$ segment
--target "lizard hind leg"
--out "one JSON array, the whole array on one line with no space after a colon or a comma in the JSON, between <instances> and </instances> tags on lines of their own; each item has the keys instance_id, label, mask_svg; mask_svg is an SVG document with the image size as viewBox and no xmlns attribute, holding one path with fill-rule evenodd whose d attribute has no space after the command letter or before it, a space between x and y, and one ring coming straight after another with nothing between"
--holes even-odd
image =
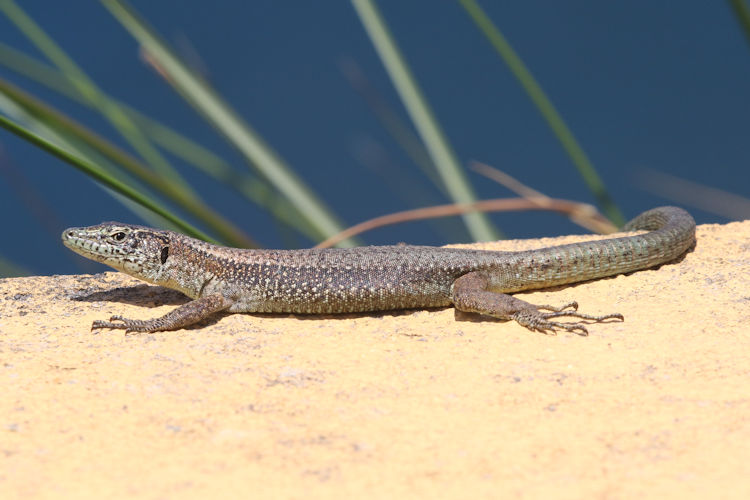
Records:
<instances>
[{"instance_id":1,"label":"lizard hind leg","mask_svg":"<svg viewBox=\"0 0 750 500\"><path fill-rule=\"evenodd\" d=\"M577 312L578 304L574 301L559 307L544 305L535 305L512 296L488 290L490 281L482 271L474 271L460 277L454 282L452 294L452 301L456 310L482 314L506 320L514 320L521 325L531 330L546 333L554 333L558 328L586 336L588 332L583 322L564 323L550 320L561 317L572 317L595 322L602 322L609 319L618 319L623 320L623 316L618 313L596 316Z\"/></svg>"}]
</instances>

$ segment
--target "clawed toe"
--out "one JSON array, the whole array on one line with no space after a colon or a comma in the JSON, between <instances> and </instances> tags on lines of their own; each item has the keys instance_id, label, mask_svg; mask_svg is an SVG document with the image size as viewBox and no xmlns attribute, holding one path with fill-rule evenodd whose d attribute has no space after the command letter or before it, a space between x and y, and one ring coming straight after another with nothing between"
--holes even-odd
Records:
<instances>
[{"instance_id":1,"label":"clawed toe","mask_svg":"<svg viewBox=\"0 0 750 500\"><path fill-rule=\"evenodd\" d=\"M557 335L557 329L565 330L583 336L588 336L588 330L581 322L571 323L565 323L549 321L541 314L538 319L532 321L532 323L527 323L525 318L522 320L518 318L513 318L521 325L531 330L543 333L549 335Z\"/></svg>"},{"instance_id":2,"label":"clawed toe","mask_svg":"<svg viewBox=\"0 0 750 500\"><path fill-rule=\"evenodd\" d=\"M584 322L563 323L549 320L553 318L566 317L572 317L599 323L611 319L625 320L621 314L617 313L595 316L577 312L577 302L571 302L560 307L544 306L537 306L519 311L511 316L515 321L529 329L547 334L556 334L556 330L559 329L585 336L589 334ZM549 313L541 312L541 310L554 311Z\"/></svg>"},{"instance_id":3,"label":"clawed toe","mask_svg":"<svg viewBox=\"0 0 750 500\"><path fill-rule=\"evenodd\" d=\"M558 313L564 312L570 308L572 312L577 311L578 307L578 303L575 301L573 301L558 307L549 305L539 305L534 307L539 310L545 310L552 311Z\"/></svg>"},{"instance_id":4,"label":"clawed toe","mask_svg":"<svg viewBox=\"0 0 750 500\"><path fill-rule=\"evenodd\" d=\"M132 320L118 315L114 315L110 317L109 321L99 320L93 321L91 329L93 331L99 329L109 328L110 329L121 329L128 333L134 331L134 325L136 320Z\"/></svg>"}]
</instances>

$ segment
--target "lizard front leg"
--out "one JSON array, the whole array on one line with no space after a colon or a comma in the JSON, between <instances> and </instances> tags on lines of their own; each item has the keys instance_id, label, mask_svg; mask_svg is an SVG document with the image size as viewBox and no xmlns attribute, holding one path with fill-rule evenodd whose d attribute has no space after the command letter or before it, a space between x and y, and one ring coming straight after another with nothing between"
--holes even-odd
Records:
<instances>
[{"instance_id":1,"label":"lizard front leg","mask_svg":"<svg viewBox=\"0 0 750 500\"><path fill-rule=\"evenodd\" d=\"M456 309L461 311L478 313L502 319L513 320L532 331L553 332L558 328L588 336L588 331L582 322L566 323L551 321L551 319L565 316L601 322L608 319L624 319L622 315L618 313L596 316L584 314L577 312L578 304L573 302L557 307L545 305L535 305L504 293L499 293L488 290L490 281L483 271L475 271L462 276L455 280L452 293L452 301Z\"/></svg>"},{"instance_id":2,"label":"lizard front leg","mask_svg":"<svg viewBox=\"0 0 750 500\"><path fill-rule=\"evenodd\" d=\"M124 318L118 315L112 316L109 321L95 320L92 325L92 330L102 328L123 329L127 332L144 332L149 333L160 331L176 330L188 326L208 317L215 313L231 307L232 301L222 295L216 294L196 299L179 307L160 317L147 320L136 320Z\"/></svg>"}]
</instances>

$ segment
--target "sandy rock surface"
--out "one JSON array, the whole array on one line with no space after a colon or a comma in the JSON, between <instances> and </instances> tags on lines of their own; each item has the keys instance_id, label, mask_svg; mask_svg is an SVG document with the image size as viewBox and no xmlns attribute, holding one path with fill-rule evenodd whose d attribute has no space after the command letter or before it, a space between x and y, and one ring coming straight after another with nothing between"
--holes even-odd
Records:
<instances>
[{"instance_id":1,"label":"sandy rock surface","mask_svg":"<svg viewBox=\"0 0 750 500\"><path fill-rule=\"evenodd\" d=\"M213 496L267 498L498 498L502 496L565 498L750 498L750 222L700 226L695 250L678 263L623 276L521 295L530 302L560 304L576 299L585 313L622 312L626 322L591 325L589 338L567 333L547 337L508 322L455 320L453 309L332 317L221 315L196 327L174 332L126 335L119 331L89 332L91 322L115 314L144 319L164 314L187 299L177 292L143 284L120 273L0 279L0 491L3 498L206 498ZM587 236L489 244L477 247L509 250L591 239Z\"/></svg>"}]
</instances>

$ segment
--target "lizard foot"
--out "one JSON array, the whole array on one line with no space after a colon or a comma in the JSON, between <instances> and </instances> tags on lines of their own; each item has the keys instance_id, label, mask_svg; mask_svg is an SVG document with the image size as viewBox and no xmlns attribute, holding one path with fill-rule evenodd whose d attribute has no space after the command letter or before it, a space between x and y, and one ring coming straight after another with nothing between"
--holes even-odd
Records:
<instances>
[{"instance_id":1,"label":"lizard foot","mask_svg":"<svg viewBox=\"0 0 750 500\"><path fill-rule=\"evenodd\" d=\"M523 326L531 330L554 335L557 328L576 333L583 336L588 336L588 331L583 322L565 323L549 320L553 318L564 317L573 317L596 322L602 322L609 319L615 319L624 320L622 314L617 313L595 316L577 312L578 304L574 301L559 307L544 305L537 306L529 304L531 307L523 309L511 314L511 318ZM542 310L553 311L548 313L542 312Z\"/></svg>"},{"instance_id":2,"label":"lizard foot","mask_svg":"<svg viewBox=\"0 0 750 500\"><path fill-rule=\"evenodd\" d=\"M118 315L110 316L110 321L99 320L95 320L92 324L91 330L106 328L113 329L124 329L126 334L133 332L150 332L154 331L147 323L146 321L129 319ZM116 324L115 321L119 321Z\"/></svg>"}]
</instances>

